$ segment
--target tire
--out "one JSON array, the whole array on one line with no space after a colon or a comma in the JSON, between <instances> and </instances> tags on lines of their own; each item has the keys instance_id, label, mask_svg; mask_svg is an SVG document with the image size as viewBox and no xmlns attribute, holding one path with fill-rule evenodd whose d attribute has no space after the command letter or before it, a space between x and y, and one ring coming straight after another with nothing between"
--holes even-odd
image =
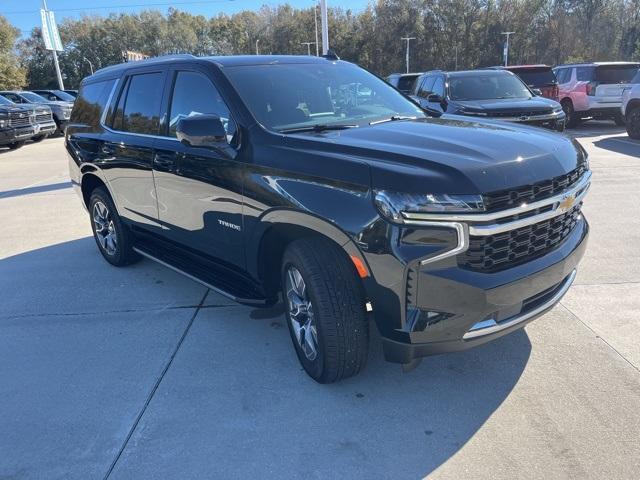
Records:
<instances>
[{"instance_id":1,"label":"tire","mask_svg":"<svg viewBox=\"0 0 640 480\"><path fill-rule=\"evenodd\" d=\"M576 116L571 100L566 99L560 102L566 117L565 124L567 128L571 128L575 127L579 124L579 120Z\"/></svg>"},{"instance_id":2,"label":"tire","mask_svg":"<svg viewBox=\"0 0 640 480\"><path fill-rule=\"evenodd\" d=\"M636 139L640 139L640 106L636 106L627 113L626 120L626 129L628 134L630 138Z\"/></svg>"},{"instance_id":3,"label":"tire","mask_svg":"<svg viewBox=\"0 0 640 480\"><path fill-rule=\"evenodd\" d=\"M626 124L625 118L623 117L621 113L619 114L618 114L614 117L614 121L616 126L625 126Z\"/></svg>"},{"instance_id":4,"label":"tire","mask_svg":"<svg viewBox=\"0 0 640 480\"><path fill-rule=\"evenodd\" d=\"M25 141L18 141L16 142L15 142L8 144L8 148L11 150L16 150L22 147L25 143Z\"/></svg>"},{"instance_id":5,"label":"tire","mask_svg":"<svg viewBox=\"0 0 640 480\"><path fill-rule=\"evenodd\" d=\"M564 132L565 130L566 123L563 121L561 122L556 122L555 129L558 132Z\"/></svg>"},{"instance_id":6,"label":"tire","mask_svg":"<svg viewBox=\"0 0 640 480\"><path fill-rule=\"evenodd\" d=\"M99 250L105 259L114 266L125 266L137 261L141 257L133 249L133 240L131 232L121 219L109 194L105 188L99 187L92 191L89 202L89 210L93 235Z\"/></svg>"},{"instance_id":7,"label":"tire","mask_svg":"<svg viewBox=\"0 0 640 480\"><path fill-rule=\"evenodd\" d=\"M365 311L365 297L354 267L341 249L328 239L311 237L293 241L286 249L283 257L281 270L285 315L296 353L301 364L309 376L321 384L332 383L359 373L365 366L368 352L369 336L367 317ZM301 289L295 271L303 282Z\"/></svg>"},{"instance_id":8,"label":"tire","mask_svg":"<svg viewBox=\"0 0 640 480\"><path fill-rule=\"evenodd\" d=\"M30 140L35 143L41 142L43 140L49 136L47 135L41 135L34 137Z\"/></svg>"}]
</instances>

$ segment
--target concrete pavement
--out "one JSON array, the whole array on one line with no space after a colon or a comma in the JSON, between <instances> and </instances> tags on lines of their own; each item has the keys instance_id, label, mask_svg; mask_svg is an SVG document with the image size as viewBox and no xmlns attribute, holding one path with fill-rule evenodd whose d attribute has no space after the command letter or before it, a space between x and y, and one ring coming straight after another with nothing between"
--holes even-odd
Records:
<instances>
[{"instance_id":1,"label":"concrete pavement","mask_svg":"<svg viewBox=\"0 0 640 480\"><path fill-rule=\"evenodd\" d=\"M584 210L592 229L589 247L575 284L558 307L523 330L472 351L426 359L412 374L402 374L398 366L385 363L374 333L369 364L360 376L329 387L313 383L298 366L283 318L277 309L262 311L236 305L193 282L147 260L120 270L103 261L93 242L87 215L68 183L62 140L54 139L0 155L0 479L287 478L371 478L506 479L521 478L640 479L640 303L640 220L637 215L640 198L640 144L605 122L593 122L574 132L590 153L594 179Z\"/></svg>"}]
</instances>

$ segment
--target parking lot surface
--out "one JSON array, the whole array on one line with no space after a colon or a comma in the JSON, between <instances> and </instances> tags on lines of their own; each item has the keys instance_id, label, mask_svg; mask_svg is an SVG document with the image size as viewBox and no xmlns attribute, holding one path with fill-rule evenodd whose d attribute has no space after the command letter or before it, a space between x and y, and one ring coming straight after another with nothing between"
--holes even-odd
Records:
<instances>
[{"instance_id":1,"label":"parking lot surface","mask_svg":"<svg viewBox=\"0 0 640 480\"><path fill-rule=\"evenodd\" d=\"M591 224L590 243L575 283L558 307L522 330L474 350L425 359L415 371L404 375L398 365L385 363L374 333L368 367L359 376L328 387L312 382L298 364L281 311L241 307L164 267L146 260L125 269L113 268L102 259L91 236L89 220L69 182L62 139L52 139L14 151L0 150L0 479L370 478L507 479L640 479L640 277L640 144L609 123L593 122L572 132L589 151L594 183L583 210Z\"/></svg>"}]
</instances>

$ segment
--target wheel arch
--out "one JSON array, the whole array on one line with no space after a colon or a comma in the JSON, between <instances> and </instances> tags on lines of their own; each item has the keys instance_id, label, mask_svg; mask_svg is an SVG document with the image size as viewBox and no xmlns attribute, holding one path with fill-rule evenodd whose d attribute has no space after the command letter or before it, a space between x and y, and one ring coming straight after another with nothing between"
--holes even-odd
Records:
<instances>
[{"instance_id":1,"label":"wheel arch","mask_svg":"<svg viewBox=\"0 0 640 480\"><path fill-rule=\"evenodd\" d=\"M88 168L83 170L80 182L80 188L84 204L87 209L89 208L89 202L91 193L95 188L104 187L113 200L113 195L106 180L98 169L92 168Z\"/></svg>"},{"instance_id":2,"label":"wheel arch","mask_svg":"<svg viewBox=\"0 0 640 480\"><path fill-rule=\"evenodd\" d=\"M630 113L635 109L640 107L640 98L635 98L631 100L630 100L627 105L625 109L625 117L627 117L628 118Z\"/></svg>"},{"instance_id":3,"label":"wheel arch","mask_svg":"<svg viewBox=\"0 0 640 480\"><path fill-rule=\"evenodd\" d=\"M314 236L324 237L336 244L344 252L346 257L353 266L355 274L363 284L365 292L369 290L368 285L371 278L371 270L362 253L350 236L335 224L309 213L285 209L268 211L260 220L259 227L255 228L247 247L247 252L253 252L247 259L248 270L259 279L268 295L275 296L280 289L280 266L285 249L292 241L302 238Z\"/></svg>"}]
</instances>

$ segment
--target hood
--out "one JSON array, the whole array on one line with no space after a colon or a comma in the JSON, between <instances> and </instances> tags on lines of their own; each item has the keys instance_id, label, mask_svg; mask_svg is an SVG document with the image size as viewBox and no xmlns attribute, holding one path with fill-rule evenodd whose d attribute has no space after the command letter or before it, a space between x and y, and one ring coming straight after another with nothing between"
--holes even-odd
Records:
<instances>
[{"instance_id":1,"label":"hood","mask_svg":"<svg viewBox=\"0 0 640 480\"><path fill-rule=\"evenodd\" d=\"M469 121L441 117L404 121L396 121L365 127L314 134L298 134L289 136L305 143L297 148L320 149L323 155L347 155L355 161L363 161L371 166L372 188L387 189L410 193L431 193L469 194L486 193L534 183L567 173L576 168L582 160L582 149L568 137L546 130L489 120Z\"/></svg>"},{"instance_id":2,"label":"hood","mask_svg":"<svg viewBox=\"0 0 640 480\"><path fill-rule=\"evenodd\" d=\"M528 99L494 99L470 101L459 101L455 102L458 106L471 110L489 113L494 112L501 112L499 113L511 112L515 113L520 112L534 112L538 111L543 112L560 106L557 102L543 97L536 96Z\"/></svg>"},{"instance_id":3,"label":"hood","mask_svg":"<svg viewBox=\"0 0 640 480\"><path fill-rule=\"evenodd\" d=\"M13 105L0 105L0 112L4 113L21 112L26 113L30 113L34 111L36 107L28 105L15 104Z\"/></svg>"}]
</instances>

